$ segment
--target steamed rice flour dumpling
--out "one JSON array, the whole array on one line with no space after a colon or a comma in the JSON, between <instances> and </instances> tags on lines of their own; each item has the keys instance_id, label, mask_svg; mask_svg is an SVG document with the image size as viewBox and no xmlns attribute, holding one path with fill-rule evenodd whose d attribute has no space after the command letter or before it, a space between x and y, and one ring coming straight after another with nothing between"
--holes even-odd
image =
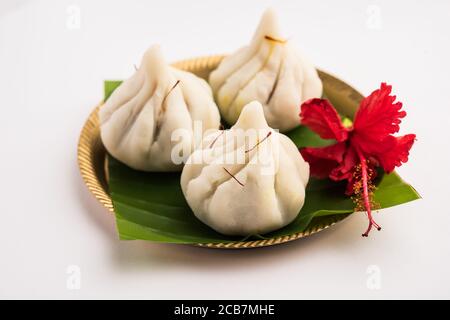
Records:
<instances>
[{"instance_id":1,"label":"steamed rice flour dumpling","mask_svg":"<svg viewBox=\"0 0 450 320\"><path fill-rule=\"evenodd\" d=\"M228 235L239 235L243 236L266 233L280 228L288 224L296 218L305 201L305 190L309 177L309 165L303 159L294 143L286 136L277 132L269 127L264 117L263 108L260 103L255 101L244 107L240 116L235 125L228 130L219 130L205 136L201 146L191 154L182 172L181 179L181 186L185 197L194 214L203 222L219 232Z\"/></svg>"},{"instance_id":2,"label":"steamed rice flour dumpling","mask_svg":"<svg viewBox=\"0 0 450 320\"><path fill-rule=\"evenodd\" d=\"M139 68L132 77L124 81L113 93L101 108L99 113L101 128L101 138L106 148L111 155L134 169L148 171L181 171L183 160L187 159L196 144L200 142L204 131L219 128L220 122L220 115L207 82L193 74L173 68L166 63L158 46L153 46L145 53ZM194 121L201 123L201 130L194 130ZM175 150L182 154L174 155ZM179 135L173 136L176 131Z\"/></svg>"},{"instance_id":3,"label":"steamed rice flour dumpling","mask_svg":"<svg viewBox=\"0 0 450 320\"><path fill-rule=\"evenodd\" d=\"M299 109L302 102L315 97L322 97L322 83L313 65L303 56L297 50L290 41L285 39L280 31L277 19L273 10L269 9L264 14L250 44L240 49L223 60L217 69L210 74L209 82L212 88L223 118L230 124L234 124L237 120L243 107L251 101L256 100L262 104L266 120L272 128L285 132L299 125Z\"/></svg>"}]
</instances>

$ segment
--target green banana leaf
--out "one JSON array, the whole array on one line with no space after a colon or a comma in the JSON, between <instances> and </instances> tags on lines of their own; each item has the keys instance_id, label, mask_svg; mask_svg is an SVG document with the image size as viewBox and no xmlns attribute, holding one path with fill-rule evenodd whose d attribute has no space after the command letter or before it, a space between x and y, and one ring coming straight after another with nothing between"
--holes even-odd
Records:
<instances>
[{"instance_id":1,"label":"green banana leaf","mask_svg":"<svg viewBox=\"0 0 450 320\"><path fill-rule=\"evenodd\" d=\"M159 242L193 244L202 243L225 243L244 239L237 237L225 236L214 231L196 218L186 202L180 187L180 173L151 173L133 170L112 157L108 155L109 183L109 191L113 201L117 227L120 239L127 240L138 239ZM321 180L311 178L306 190L305 203L297 218L287 226L269 234L251 236L256 239L283 236L301 232L325 219L351 214L354 210L354 205L351 199L345 196L345 183L337 183L327 179ZM381 171L377 180L377 188L374 195L374 199L382 209L408 202L421 198L414 188L402 180L397 173L385 174ZM313 146L323 146L334 142L322 139L306 127L300 126L287 134L298 147ZM121 81L105 81L105 101L119 84L120 86Z\"/></svg>"}]
</instances>

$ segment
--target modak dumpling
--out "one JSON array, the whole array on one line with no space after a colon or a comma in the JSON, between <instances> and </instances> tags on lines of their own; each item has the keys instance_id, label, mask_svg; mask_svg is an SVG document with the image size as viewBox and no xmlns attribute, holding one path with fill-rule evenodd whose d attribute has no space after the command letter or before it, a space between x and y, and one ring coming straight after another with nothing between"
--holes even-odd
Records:
<instances>
[{"instance_id":1,"label":"modak dumpling","mask_svg":"<svg viewBox=\"0 0 450 320\"><path fill-rule=\"evenodd\" d=\"M184 162L193 150L196 143L200 143L203 134L206 130L219 128L220 122L220 117L218 109L213 99L211 90L207 82L190 73L176 69L168 65L163 57L159 46L153 46L145 53L140 66L132 77L123 82L113 93L100 110L101 136L103 143L110 154L127 165L135 169L147 171L180 171ZM201 130L194 130L194 121L199 121Z\"/></svg>"},{"instance_id":2,"label":"modak dumpling","mask_svg":"<svg viewBox=\"0 0 450 320\"><path fill-rule=\"evenodd\" d=\"M309 177L309 165L303 159L294 143L286 136L270 128L265 119L262 105L255 100L244 107L235 125L228 130L219 130L205 136L201 146L192 153L182 171L181 180L182 191L191 209L200 220L222 234L244 236L267 233L287 225L296 218L305 201L305 190Z\"/></svg>"},{"instance_id":3,"label":"modak dumpling","mask_svg":"<svg viewBox=\"0 0 450 320\"><path fill-rule=\"evenodd\" d=\"M216 100L223 118L230 124L234 124L237 120L243 107L251 101L258 100L263 106L265 117L269 125L273 128L285 132L299 125L299 112L301 103L313 97L322 97L322 83L314 66L299 54L291 42L283 38L279 28L277 19L273 10L269 8L264 14L250 44L223 59L218 68L210 74L209 81L215 95Z\"/></svg>"}]
</instances>

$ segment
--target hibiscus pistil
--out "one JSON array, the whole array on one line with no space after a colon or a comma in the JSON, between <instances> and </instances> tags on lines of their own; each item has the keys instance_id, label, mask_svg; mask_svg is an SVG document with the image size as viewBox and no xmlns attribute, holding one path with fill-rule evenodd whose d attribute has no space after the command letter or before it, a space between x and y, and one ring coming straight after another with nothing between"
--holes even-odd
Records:
<instances>
[{"instance_id":1,"label":"hibiscus pistil","mask_svg":"<svg viewBox=\"0 0 450 320\"><path fill-rule=\"evenodd\" d=\"M369 223L367 230L361 235L367 238L369 233L374 226L380 232L381 228L374 220L372 213L372 204L373 202L372 197L373 191L371 190L369 194L369 189L372 180L368 172L368 168L367 161L362 153L358 149L357 152L360 161L361 175L362 198L365 209L368 217ZM355 209L360 210L358 207Z\"/></svg>"}]
</instances>

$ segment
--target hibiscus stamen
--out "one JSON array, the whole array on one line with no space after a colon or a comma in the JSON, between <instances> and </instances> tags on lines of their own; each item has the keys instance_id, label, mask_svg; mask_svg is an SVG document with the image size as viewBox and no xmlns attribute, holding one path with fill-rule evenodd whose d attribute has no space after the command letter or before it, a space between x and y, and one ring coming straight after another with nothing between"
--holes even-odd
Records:
<instances>
[{"instance_id":1,"label":"hibiscus stamen","mask_svg":"<svg viewBox=\"0 0 450 320\"><path fill-rule=\"evenodd\" d=\"M361 152L357 149L358 156L360 160L361 173L362 191L362 195L364 207L366 211L368 217L369 223L367 230L361 235L367 238L373 226L380 232L381 228L374 220L372 214L371 196L369 193L369 180L368 176L369 176L368 170L367 161Z\"/></svg>"},{"instance_id":2,"label":"hibiscus stamen","mask_svg":"<svg viewBox=\"0 0 450 320\"><path fill-rule=\"evenodd\" d=\"M250 152L256 148L263 142L271 136L272 132L271 130L263 139L257 142L254 146L247 150L245 150L245 153L249 153Z\"/></svg>"},{"instance_id":3,"label":"hibiscus stamen","mask_svg":"<svg viewBox=\"0 0 450 320\"><path fill-rule=\"evenodd\" d=\"M235 175L234 175L224 167L223 168L228 175L230 175L230 177L234 179L237 183L243 187L244 187L244 184L240 181L239 181Z\"/></svg>"},{"instance_id":4,"label":"hibiscus stamen","mask_svg":"<svg viewBox=\"0 0 450 320\"><path fill-rule=\"evenodd\" d=\"M162 101L162 108L161 110L165 112L166 108L165 100L166 102L166 100L173 90L177 87L180 82L180 80L177 80L176 82L170 89L164 97Z\"/></svg>"},{"instance_id":5,"label":"hibiscus stamen","mask_svg":"<svg viewBox=\"0 0 450 320\"><path fill-rule=\"evenodd\" d=\"M276 38L269 35L265 35L264 37L265 39L270 41L279 43L284 44L288 41L286 39Z\"/></svg>"},{"instance_id":6,"label":"hibiscus stamen","mask_svg":"<svg viewBox=\"0 0 450 320\"><path fill-rule=\"evenodd\" d=\"M225 132L223 129L215 138L210 145L209 148L212 148L217 141Z\"/></svg>"}]
</instances>

